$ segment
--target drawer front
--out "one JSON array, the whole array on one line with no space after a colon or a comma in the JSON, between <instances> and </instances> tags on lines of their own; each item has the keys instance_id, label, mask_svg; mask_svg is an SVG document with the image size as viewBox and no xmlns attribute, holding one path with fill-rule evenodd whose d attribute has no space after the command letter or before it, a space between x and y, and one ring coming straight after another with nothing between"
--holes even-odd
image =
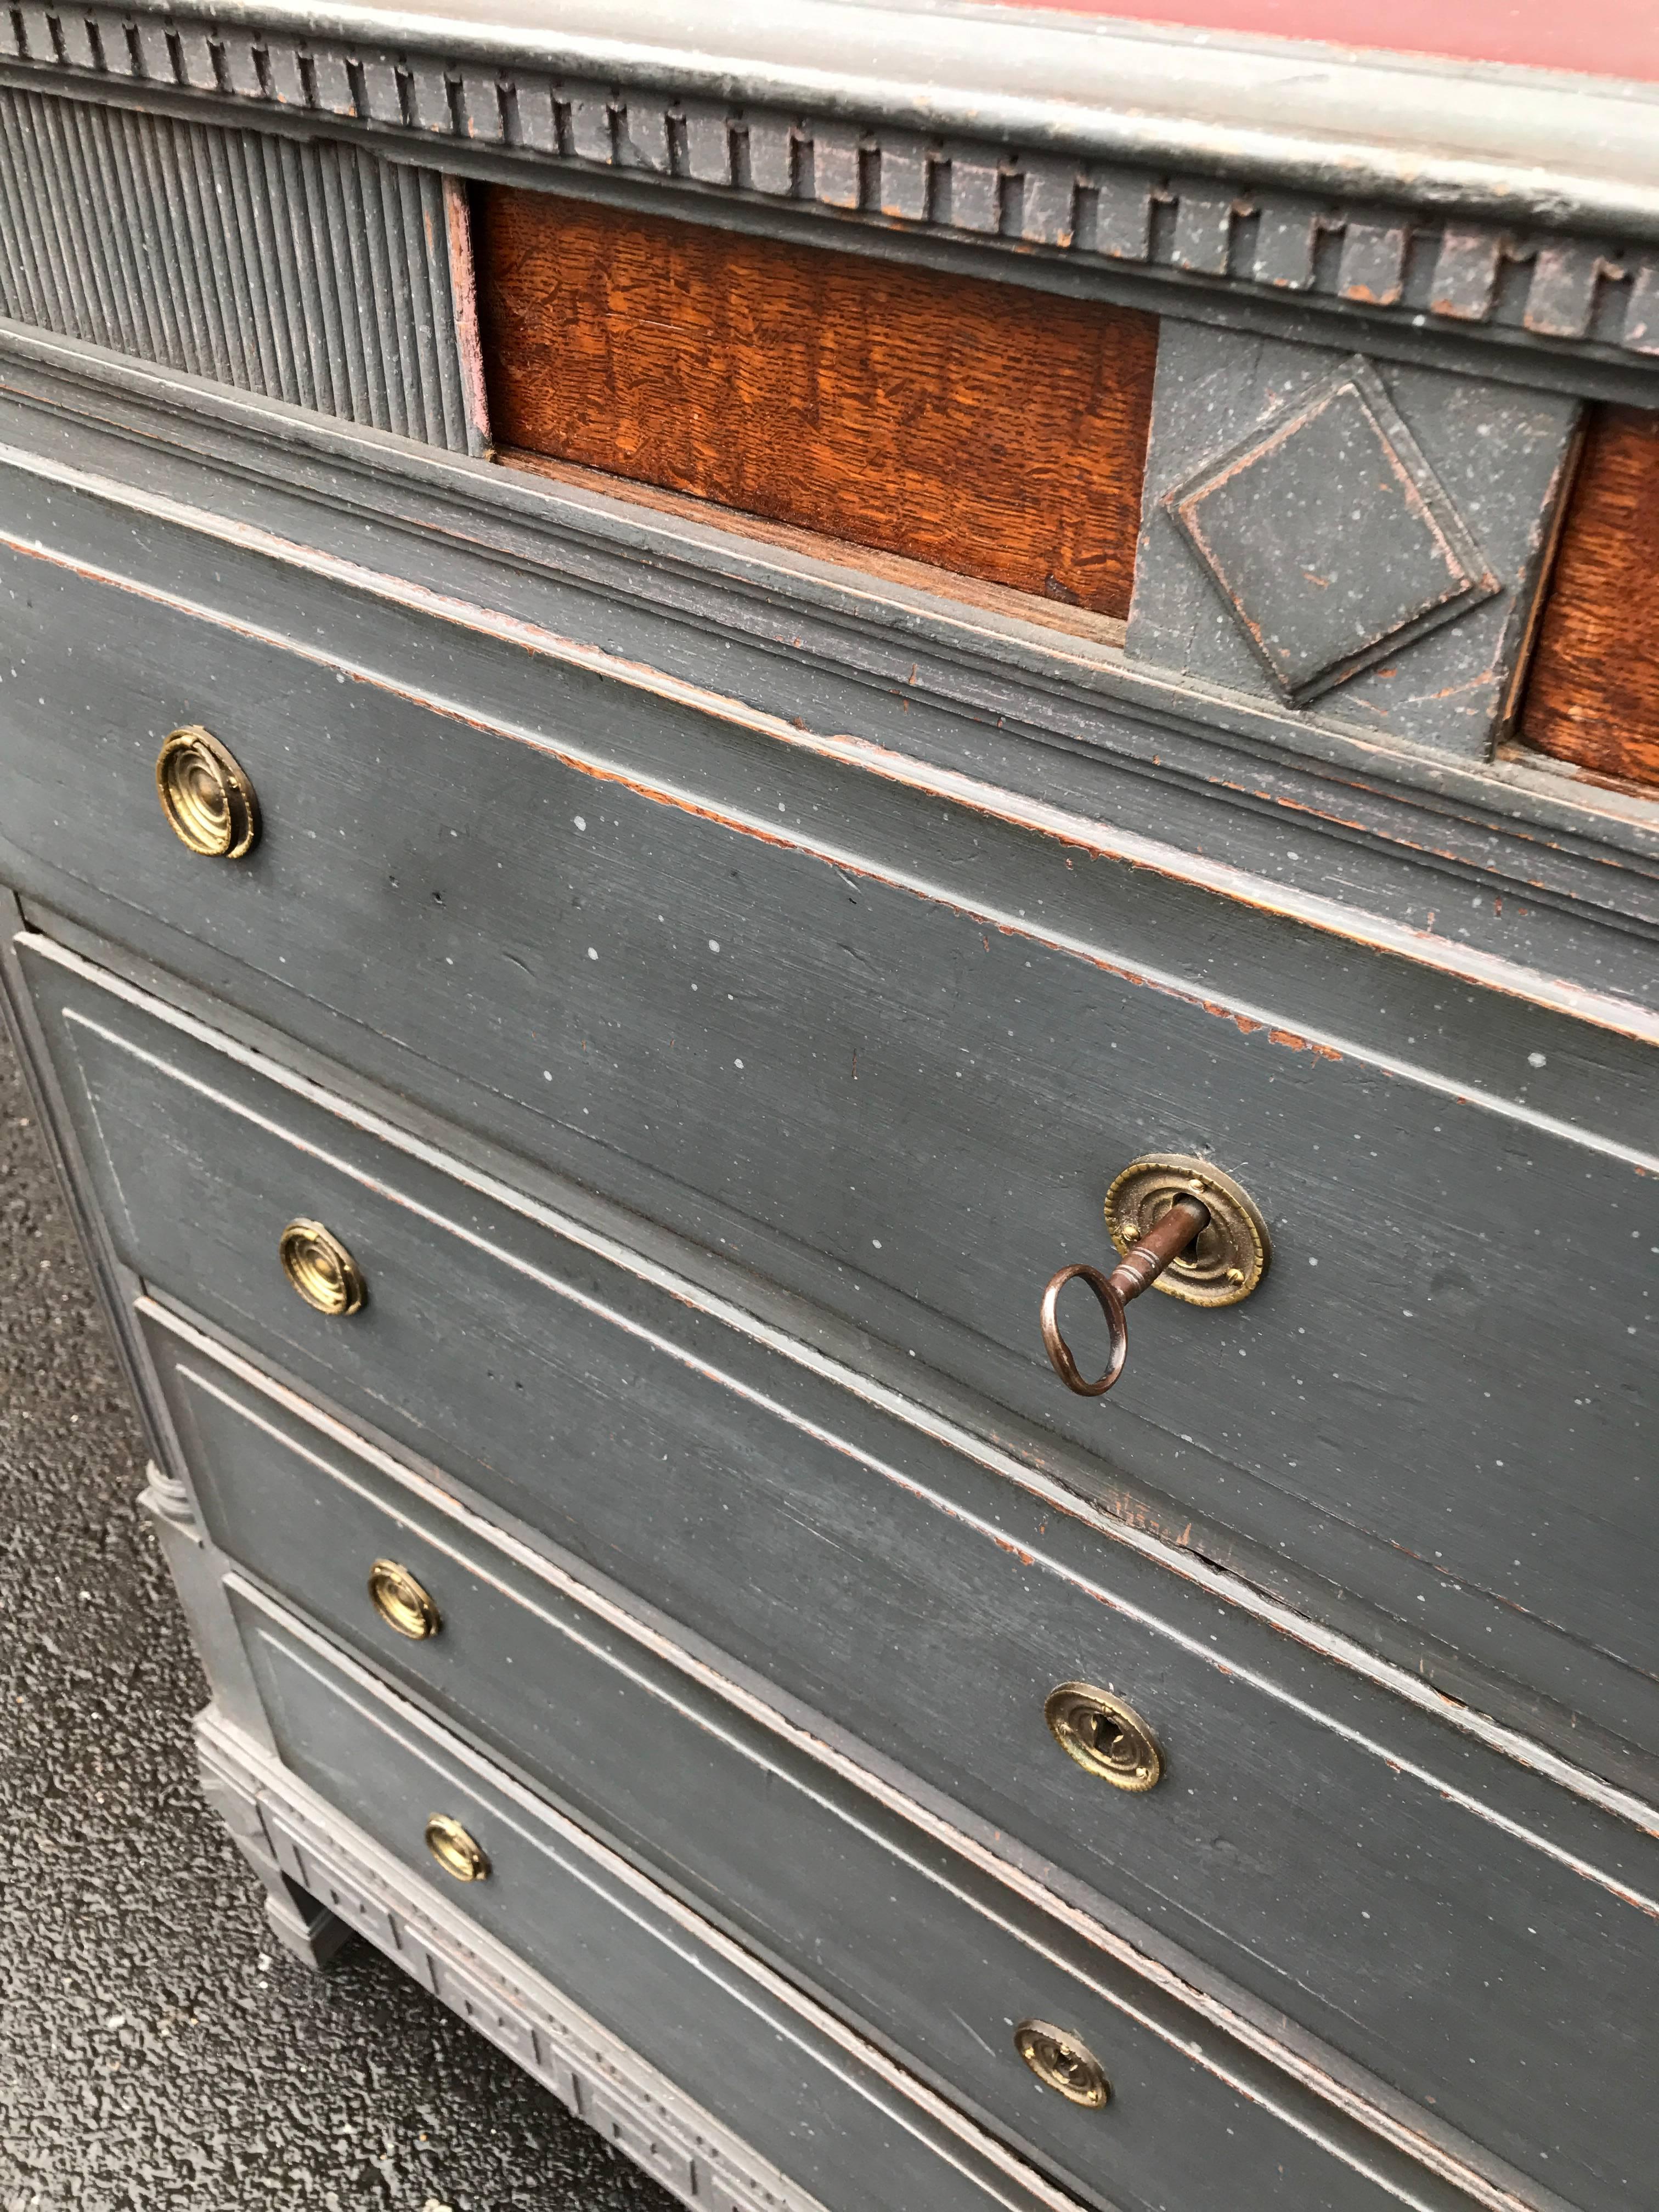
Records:
<instances>
[{"instance_id":1,"label":"drawer front","mask_svg":"<svg viewBox=\"0 0 1659 2212\"><path fill-rule=\"evenodd\" d=\"M396 1698L252 1591L229 1584L288 1767L346 1820L418 1875L697 2103L715 2112L757 2153L836 2212L887 2212L896 2203L922 2212L1061 2212L1069 2200L982 2138L962 2140L933 2120L864 2052L779 1999L718 1936L661 1891ZM441 1872L422 1838L434 1813L459 1822L488 1854L488 1876L463 1885Z\"/></svg>"},{"instance_id":2,"label":"drawer front","mask_svg":"<svg viewBox=\"0 0 1659 2212\"><path fill-rule=\"evenodd\" d=\"M558 1170L759 1268L967 1387L1067 1437L1186 1511L1200 1511L1581 1711L1593 1693L1617 1733L1646 1728L1659 1636L1643 1565L1654 1537L1641 1389L1650 1350L1659 1183L1631 1164L1656 1121L1627 1042L1370 955L815 754L690 700L502 647L278 574L307 653L62 570L21 563L33 639L0 701L6 837L81 884L182 933L161 956ZM1201 1152L1243 1180L1273 1225L1276 1264L1247 1304L1207 1313L1152 1295L1135 1310L1129 1370L1109 1401L1070 1398L1042 1361L1036 1317L1042 1283L1063 1262L1102 1257L1106 1184L1140 1153ZM166 830L152 787L156 744L171 725L206 719L252 777L264 826L246 860L202 860ZM1371 1002L1422 1004L1402 1054L1306 1043L1297 997L1313 981L1364 1036ZM1455 1057L1465 1043L1516 1110L1456 1082L1413 1080L1412 1051ZM1549 1118L1557 1097L1590 1116L1587 1142ZM1167 948L1168 973L1121 951L1124 937ZM419 702L478 690L448 716Z\"/></svg>"},{"instance_id":3,"label":"drawer front","mask_svg":"<svg viewBox=\"0 0 1659 2212\"><path fill-rule=\"evenodd\" d=\"M329 1396L959 1803L973 1819L1121 1903L1538 2179L1585 2204L1617 2203L1654 2124L1643 2022L1656 1957L1650 1841L1109 1541L1102 1532L975 1466L659 1282L405 1151L149 1004L36 952L30 965L90 1164L123 1254L159 1292L197 1308ZM1073 1678L1111 1687L1144 1714L1165 1746L1166 1782L1126 1797L1065 1759L1042 1724L1048 1692ZM276 1258L281 1231L296 1215L331 1224L364 1271L368 1302L345 1319L323 1317L293 1293ZM1530 1991L1583 2031L1540 2044Z\"/></svg>"},{"instance_id":4,"label":"drawer front","mask_svg":"<svg viewBox=\"0 0 1659 2212\"><path fill-rule=\"evenodd\" d=\"M1178 2047L1197 2025L1188 2014L1160 2038L1142 2023L1148 1993L1127 1976L1127 2007L1113 2001L1105 1960L1066 1965L1021 1936L1014 1898L963 1894L967 1869L932 1841L847 1789L787 1741L766 1736L687 1674L494 1542L433 1491L347 1449L174 1326L152 1324L152 1335L212 1536L246 1567L444 1711L741 1935L813 1984L1031 2155L1115 2203L1217 2209L1384 2203L1357 2170L1227 2086L1250 2061L1222 2047L1218 2076ZM1102 2060L1114 2087L1109 2111L1083 2110L1040 2089L1014 2052L1010 2028L1028 2016L1062 2023ZM368 1575L384 1559L416 1577L439 1623L417 1640L386 1626L370 1604ZM279 1684L273 1703L287 1757L301 1771L316 1754ZM264 1615L248 1621L248 1648L259 1664ZM1340 2131L1331 2113L1315 2110L1302 2124Z\"/></svg>"}]
</instances>

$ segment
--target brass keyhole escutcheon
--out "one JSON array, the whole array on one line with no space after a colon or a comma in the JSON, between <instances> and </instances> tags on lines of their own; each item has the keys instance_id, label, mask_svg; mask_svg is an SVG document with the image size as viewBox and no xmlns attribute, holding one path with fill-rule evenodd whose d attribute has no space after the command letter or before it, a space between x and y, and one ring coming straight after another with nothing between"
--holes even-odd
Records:
<instances>
[{"instance_id":1,"label":"brass keyhole escutcheon","mask_svg":"<svg viewBox=\"0 0 1659 2212\"><path fill-rule=\"evenodd\" d=\"M1048 2022L1026 2019L1015 2030L1015 2045L1022 2059L1039 2081L1074 2104L1094 2110L1105 2106L1112 2095L1111 2085L1098 2061L1079 2039Z\"/></svg>"},{"instance_id":2,"label":"brass keyhole escutcheon","mask_svg":"<svg viewBox=\"0 0 1659 2212\"><path fill-rule=\"evenodd\" d=\"M434 1814L425 1825L424 1839L429 1851L444 1870L459 1881L471 1882L487 1879L491 1870L488 1855L465 1827L449 1816Z\"/></svg>"},{"instance_id":3,"label":"brass keyhole escutcheon","mask_svg":"<svg viewBox=\"0 0 1659 2212\"><path fill-rule=\"evenodd\" d=\"M1213 1307L1231 1304L1248 1297L1264 1277L1272 1259L1271 1239L1265 1219L1245 1190L1230 1176L1207 1161L1187 1155L1144 1155L1115 1177L1105 1196L1106 1226L1119 1253L1126 1255L1150 1233L1179 1198L1196 1199L1207 1211L1209 1220L1183 1251L1149 1285L1191 1304Z\"/></svg>"},{"instance_id":4,"label":"brass keyhole escutcheon","mask_svg":"<svg viewBox=\"0 0 1659 2212\"><path fill-rule=\"evenodd\" d=\"M1149 1726L1133 1709L1110 1692L1081 1682L1068 1682L1055 1687L1044 1702L1044 1717L1059 1746L1080 1766L1126 1792L1139 1793L1152 1790L1163 1777L1164 1759L1161 1747Z\"/></svg>"},{"instance_id":5,"label":"brass keyhole escutcheon","mask_svg":"<svg viewBox=\"0 0 1659 2212\"><path fill-rule=\"evenodd\" d=\"M259 832L258 809L252 785L234 757L209 731L197 725L173 731L162 744L155 765L155 778L162 810L173 831L191 851L207 857L239 860L252 848Z\"/></svg>"},{"instance_id":6,"label":"brass keyhole escutcheon","mask_svg":"<svg viewBox=\"0 0 1659 2212\"><path fill-rule=\"evenodd\" d=\"M412 1640L424 1640L438 1633L442 1621L433 1597L408 1570L395 1561L383 1559L374 1561L367 1581L369 1597L380 1618L396 1632Z\"/></svg>"},{"instance_id":7,"label":"brass keyhole escutcheon","mask_svg":"<svg viewBox=\"0 0 1659 2212\"><path fill-rule=\"evenodd\" d=\"M361 1310L368 1294L364 1277L347 1247L320 1222L303 1218L292 1220L283 1231L278 1249L283 1267L294 1289L317 1310L330 1316L343 1316Z\"/></svg>"}]
</instances>

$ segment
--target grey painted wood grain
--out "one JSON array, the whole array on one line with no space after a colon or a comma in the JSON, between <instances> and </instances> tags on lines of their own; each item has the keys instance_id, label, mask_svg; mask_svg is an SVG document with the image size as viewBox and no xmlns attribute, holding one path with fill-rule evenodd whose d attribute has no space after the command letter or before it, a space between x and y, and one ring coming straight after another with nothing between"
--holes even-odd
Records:
<instances>
[{"instance_id":1,"label":"grey painted wood grain","mask_svg":"<svg viewBox=\"0 0 1659 2212\"><path fill-rule=\"evenodd\" d=\"M1375 1599L1483 1658L1492 1607L1514 1610L1557 1652L1550 1692L1650 1747L1659 1738L1574 1682L1577 1646L1627 1674L1632 1705L1652 1694L1653 1620L1638 1563L1651 1522L1641 1381L1650 1354L1656 1182L1585 1138L1358 1047L1322 1046L1243 993L1231 998L1236 913L1223 902L830 763L795 759L723 722L568 668L526 670L544 737L501 735L416 708L395 691L151 608L114 691L80 645L107 605L97 586L23 565L37 641L0 697L0 747L16 842L47 851L137 910L158 910L210 948L204 977L239 996L238 963L283 987L268 1003L285 1025L422 1096L423 1068L464 1073L464 1099L424 1089L477 1127L788 1285L1121 1471ZM1137 1310L1130 1373L1104 1406L1067 1400L1042 1360L1033 1318L1042 1282L1063 1261L1102 1253L1101 1194L1120 1165L1155 1146L1207 1153L1247 1182L1274 1225L1280 1260L1248 1307L1202 1315L1155 1297ZM1474 1056L1576 1063L1585 1118L1601 1091L1622 1144L1652 1125L1654 1093L1614 1039L1419 976L1401 961L1350 979L1350 990L1412 995ZM267 829L250 861L226 869L185 854L163 825L149 785L154 745L184 714L207 714L254 777ZM1210 943L1215 986L1188 990L1160 963L1118 952L1126 902L1148 952L1159 921ZM551 747L592 742L622 752L613 768L571 763ZM1249 963L1307 934L1281 923L1249 949ZM445 641L410 631L410 658Z\"/></svg>"},{"instance_id":2,"label":"grey painted wood grain","mask_svg":"<svg viewBox=\"0 0 1659 2212\"><path fill-rule=\"evenodd\" d=\"M508 661L490 667L461 618L517 621L763 707L794 730L856 732L917 763L957 769L1077 812L1085 825L1155 832L1178 856L1219 855L1258 876L1266 899L1328 901L1339 939L1391 921L1424 957L1498 956L1526 971L1512 986L1532 1000L1545 980L1652 1004L1651 948L1659 932L1659 810L1544 769L1464 763L1350 734L1238 694L1196 689L1103 645L935 599L925 591L605 495L397 446L297 411L181 386L152 371L0 327L17 398L0 398L17 528L33 526L65 557L119 562L136 514L157 554L143 580L161 575L230 617L269 626L274 605L292 605L294 633L402 675L406 608L422 589L438 591L450 611L450 689L461 665L475 709L515 696ZM342 556L358 565L393 617L384 625L352 621L317 578ZM1364 996L1367 1024L1430 1052L1423 1026L1393 994ZM1273 972L1286 988L1300 974L1282 945ZM279 561L246 557L254 538Z\"/></svg>"},{"instance_id":3,"label":"grey painted wood grain","mask_svg":"<svg viewBox=\"0 0 1659 2212\"><path fill-rule=\"evenodd\" d=\"M1311 714L1391 739L1479 759L1502 733L1559 505L1566 488L1581 409L1568 397L1518 391L1429 369L1393 368L1384 381L1456 514L1471 530L1499 588L1496 597L1342 684L1315 702ZM1219 459L1345 363L1340 353L1171 322L1162 331L1127 649L1204 684L1267 697L1278 692L1229 605L1187 542L1164 502L1210 459ZM1356 507L1346 544L1308 544L1316 483L1296 495L1287 475L1275 502L1255 515L1261 565L1331 568L1320 590L1350 599L1363 592L1378 531L1368 477L1388 478L1380 452L1353 471Z\"/></svg>"},{"instance_id":4,"label":"grey painted wood grain","mask_svg":"<svg viewBox=\"0 0 1659 2212\"><path fill-rule=\"evenodd\" d=\"M836 1802L826 1777L691 1691L563 1595L258 1396L224 1368L163 1337L157 1346L193 1445L212 1533L233 1557L378 1668L435 1700L441 1711L697 1903L811 1984L1070 2183L1121 2202L1216 2207L1370 2203L1376 2191L1206 2071L1114 2001L1110 1977L1068 1969L1009 1927L1006 1899L975 1906L947 1851L881 1832L880 1815L869 1802ZM1109 2121L1036 2091L1012 2047L1012 2022L1031 2014L1067 2022L1109 2069L1115 2094ZM395 1557L430 1590L444 1621L436 1638L413 1644L380 1625L365 1595L368 1564Z\"/></svg>"},{"instance_id":5,"label":"grey painted wood grain","mask_svg":"<svg viewBox=\"0 0 1659 2212\"><path fill-rule=\"evenodd\" d=\"M262 1880L280 1888L287 1910L270 1912L274 1927L288 1939L312 1948L354 1931L505 2051L555 2097L698 2212L824 2212L824 2208L599 2023L485 1936L454 1902L391 1856L210 1706L192 1729L204 1795ZM294 1890L314 1905L318 1918L295 1913Z\"/></svg>"},{"instance_id":6,"label":"grey painted wood grain","mask_svg":"<svg viewBox=\"0 0 1659 2212\"><path fill-rule=\"evenodd\" d=\"M1299 1565L1286 1547L1272 1553L1189 1509L1176 1521L1170 1499L1117 1472L1105 1486L1091 1456L988 1405L981 1395L751 1269L427 1109L405 1092L392 1093L242 1012L54 913L48 938L32 927L9 945L85 975L234 1058L249 1055L292 1097L327 1093L359 1133L423 1167L435 1158L514 1218L524 1213L631 1277L673 1285L688 1305L830 1382L844 1398L899 1421L951 1456L964 1458L1064 1516L1085 1521L1094 1537L1261 1624L1527 1768L1643 1828L1659 1798L1659 1759L1592 1721L1585 1705L1632 1714L1636 1735L1645 1734L1642 1679L1489 1600L1485 1664ZM1325 1556L1334 1558L1343 1540L1360 1556L1406 1558L1327 1521ZM1565 1684L1579 1709L1563 1708L1539 1683ZM94 1181L82 1162L77 1177L90 1203ZM1420 1577L1400 1576L1407 1604ZM71 1154L80 1156L66 1117L61 1125ZM1554 1662L1571 1652L1565 1676ZM138 1293L131 1269L117 1269Z\"/></svg>"},{"instance_id":7,"label":"grey painted wood grain","mask_svg":"<svg viewBox=\"0 0 1659 2212\"><path fill-rule=\"evenodd\" d=\"M953 2162L945 2130L927 2130L875 2069L817 2034L642 1886L621 1881L611 1864L504 1780L422 1724L406 1705L378 1694L270 1613L243 1599L251 1654L271 1704L288 1765L334 1808L510 1948L695 2101L712 2109L763 2157L840 2212L887 2212L896 2201L925 2212L995 2205L1036 2212L1048 2193L968 2154ZM493 1867L489 1879L462 1891L436 1870L421 1840L428 1815L441 1809L462 1820L486 1848Z\"/></svg>"},{"instance_id":8,"label":"grey painted wood grain","mask_svg":"<svg viewBox=\"0 0 1659 2212\"><path fill-rule=\"evenodd\" d=\"M467 448L441 179L437 171L387 163L368 150L323 140L307 142L39 93L0 85L0 312L17 320L248 391L464 453Z\"/></svg>"},{"instance_id":9,"label":"grey painted wood grain","mask_svg":"<svg viewBox=\"0 0 1659 2212\"><path fill-rule=\"evenodd\" d=\"M118 1245L155 1288L198 1310L737 1659L1209 1962L1516 2165L1588 2204L1617 2201L1613 2160L1644 2111L1643 2006L1659 1923L1606 1885L1654 1891L1650 1843L1144 1564L1114 1557L1097 1535L800 1373L720 1322L368 1139L262 1076L31 955L41 1010ZM1048 1688L1077 1676L1115 1686L1145 1712L1170 1747L1170 1784L1145 1798L1106 1803L1052 1746L1040 1717ZM367 1309L344 1323L319 1317L293 1295L274 1258L281 1227L296 1212L327 1220L354 1251L371 1285ZM1545 1988L1560 2016L1599 2022L1601 2037L1550 2046L1554 2094L1544 2094L1528 1991Z\"/></svg>"}]
</instances>

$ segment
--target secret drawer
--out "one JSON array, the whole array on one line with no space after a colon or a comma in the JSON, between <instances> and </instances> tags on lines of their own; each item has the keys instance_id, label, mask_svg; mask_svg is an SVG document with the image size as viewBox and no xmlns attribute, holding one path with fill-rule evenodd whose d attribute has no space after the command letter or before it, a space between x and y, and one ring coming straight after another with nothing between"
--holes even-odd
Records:
<instances>
[{"instance_id":1,"label":"secret drawer","mask_svg":"<svg viewBox=\"0 0 1659 2212\"><path fill-rule=\"evenodd\" d=\"M1156 1566L1057 1487L993 1473L928 1421L642 1259L469 1171L77 961L34 943L26 958L88 1160L119 1250L158 1296L186 1304L520 1522L545 1535L963 1808L969 1826L1122 1905L1538 2179L1588 2205L1615 2203L1652 2118L1641 2028L1654 1964L1653 1851L1635 1831L1495 1752L1444 1717L1340 1668L1221 1595ZM1163 1748L1158 1786L1128 1795L1063 1756L1044 1724L1045 1701L1068 1680L1103 1687L1139 1713ZM1528 2003L1534 1990L1594 2029L1549 2045L1545 2081Z\"/></svg>"},{"instance_id":2,"label":"secret drawer","mask_svg":"<svg viewBox=\"0 0 1659 2212\"><path fill-rule=\"evenodd\" d=\"M1653 1535L1641 1413L1656 1226L1651 1072L1631 1039L1438 976L1087 848L1085 823L915 789L905 763L592 655L423 617L157 526L168 562L215 600L290 608L292 649L230 615L6 552L0 570L31 601L31 639L0 695L1 842L21 887L98 913L155 957L375 1079L779 1283L978 1399L980 1424L1039 1455L1063 1434L1083 1481L1128 1481L1168 1532L1200 1516L1386 1611L1502 1680L1659 1753L1659 1647L1643 1567ZM1128 1370L1108 1401L1073 1398L1043 1362L1036 1322L1042 1285L1063 1262L1110 1261L1102 1200L1119 1170L1147 1153L1201 1154L1238 1178L1270 1223L1278 1256L1249 1301L1212 1311L1151 1295L1134 1310ZM179 824L236 859L186 850L156 804L157 750L174 726L205 724L238 767L187 743L163 771ZM70 543L94 510L66 494L52 526ZM120 681L89 683L86 639Z\"/></svg>"},{"instance_id":3,"label":"secret drawer","mask_svg":"<svg viewBox=\"0 0 1659 2212\"><path fill-rule=\"evenodd\" d=\"M1060 2177L1120 2203L1299 2208L1372 2202L1358 2168L1390 2168L1389 2154L1244 2051L1222 2045L1208 2066L1189 2055L1200 2022L1054 1926L818 1763L790 1734L766 1730L711 1686L708 1669L673 1664L659 1633L499 1537L435 1490L306 1417L288 1395L170 1317L152 1316L150 1330L212 1536L244 1566L515 1765L526 1777L799 1977ZM287 1759L298 1771L319 1776L307 1710L293 1710L293 1655L264 1607L246 1595L234 1601ZM1014 2029L1032 2017L1062 2027L1103 2070L1103 2105L1040 2092L1016 2052Z\"/></svg>"}]
</instances>

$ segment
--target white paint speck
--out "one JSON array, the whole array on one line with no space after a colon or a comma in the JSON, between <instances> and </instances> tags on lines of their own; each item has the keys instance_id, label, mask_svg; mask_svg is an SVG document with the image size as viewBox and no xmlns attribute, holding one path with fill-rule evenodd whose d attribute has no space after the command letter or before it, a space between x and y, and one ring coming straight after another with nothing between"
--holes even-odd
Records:
<instances>
[{"instance_id":1,"label":"white paint speck","mask_svg":"<svg viewBox=\"0 0 1659 2212\"><path fill-rule=\"evenodd\" d=\"M872 1239L872 1241L873 1249L879 1250L882 1249L882 1243L880 1239Z\"/></svg>"},{"instance_id":2,"label":"white paint speck","mask_svg":"<svg viewBox=\"0 0 1659 2212\"><path fill-rule=\"evenodd\" d=\"M550 1082L553 1079L552 1075L552 1071L545 1068L543 1072L544 1080Z\"/></svg>"},{"instance_id":3,"label":"white paint speck","mask_svg":"<svg viewBox=\"0 0 1659 2212\"><path fill-rule=\"evenodd\" d=\"M744 1064L741 1058L736 1058L733 1063L735 1068L739 1071L743 1070Z\"/></svg>"},{"instance_id":4,"label":"white paint speck","mask_svg":"<svg viewBox=\"0 0 1659 2212\"><path fill-rule=\"evenodd\" d=\"M587 949L587 957L591 960L597 961L599 955L596 948L590 945Z\"/></svg>"},{"instance_id":5,"label":"white paint speck","mask_svg":"<svg viewBox=\"0 0 1659 2212\"><path fill-rule=\"evenodd\" d=\"M721 950L720 941L711 938L708 941L708 948L711 953L718 954Z\"/></svg>"},{"instance_id":6,"label":"white paint speck","mask_svg":"<svg viewBox=\"0 0 1659 2212\"><path fill-rule=\"evenodd\" d=\"M1319 1263L1317 1257L1310 1255L1308 1261L1310 1267L1316 1267Z\"/></svg>"},{"instance_id":7,"label":"white paint speck","mask_svg":"<svg viewBox=\"0 0 1659 2212\"><path fill-rule=\"evenodd\" d=\"M578 832L585 832L586 825L584 816L578 815L573 817L574 825Z\"/></svg>"},{"instance_id":8,"label":"white paint speck","mask_svg":"<svg viewBox=\"0 0 1659 2212\"><path fill-rule=\"evenodd\" d=\"M1528 1065L1534 1068L1543 1068L1547 1064L1547 1054L1538 1050L1528 1054Z\"/></svg>"}]
</instances>

